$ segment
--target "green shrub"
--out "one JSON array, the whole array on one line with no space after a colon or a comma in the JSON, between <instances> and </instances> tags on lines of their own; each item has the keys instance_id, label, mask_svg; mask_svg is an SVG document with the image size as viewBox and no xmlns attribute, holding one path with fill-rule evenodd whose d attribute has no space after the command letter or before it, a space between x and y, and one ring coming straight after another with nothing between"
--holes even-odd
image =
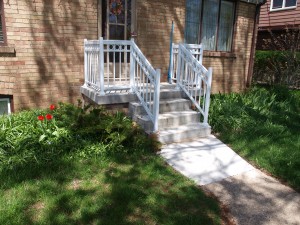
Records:
<instances>
[{"instance_id":1,"label":"green shrub","mask_svg":"<svg viewBox=\"0 0 300 225\"><path fill-rule=\"evenodd\" d=\"M271 85L284 85L290 87L299 87L300 83L300 52L280 51L256 51L254 66L253 79L253 83L263 83Z\"/></svg>"},{"instance_id":2,"label":"green shrub","mask_svg":"<svg viewBox=\"0 0 300 225\"><path fill-rule=\"evenodd\" d=\"M71 157L109 157L117 155L138 153L144 149L150 149L152 144L148 139L140 128L122 113L110 114L106 112L103 108L87 106L83 109L70 104L60 104L53 110L37 110L25 111L8 116L4 116L0 118L0 169L12 169L18 166L31 165L54 161L59 157L67 155Z\"/></svg>"}]
</instances>

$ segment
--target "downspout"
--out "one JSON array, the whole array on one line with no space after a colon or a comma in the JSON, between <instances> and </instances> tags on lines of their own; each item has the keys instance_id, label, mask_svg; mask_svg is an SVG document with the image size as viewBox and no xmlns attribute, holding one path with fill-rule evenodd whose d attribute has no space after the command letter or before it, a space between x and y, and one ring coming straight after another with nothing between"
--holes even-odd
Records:
<instances>
[{"instance_id":1,"label":"downspout","mask_svg":"<svg viewBox=\"0 0 300 225\"><path fill-rule=\"evenodd\" d=\"M255 22L253 30L252 44L251 48L249 64L248 71L248 73L246 81L246 87L250 87L251 85L252 78L253 72L254 63L254 59L256 48L256 44L258 28L260 11L261 6L266 3L266 0L263 0L263 1L257 4L256 3L255 18L254 16Z\"/></svg>"}]
</instances>

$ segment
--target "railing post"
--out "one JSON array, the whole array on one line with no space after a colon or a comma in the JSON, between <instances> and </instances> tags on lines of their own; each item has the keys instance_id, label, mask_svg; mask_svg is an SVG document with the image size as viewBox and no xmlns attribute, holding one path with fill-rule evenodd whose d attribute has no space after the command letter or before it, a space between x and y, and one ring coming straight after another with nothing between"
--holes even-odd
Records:
<instances>
[{"instance_id":1,"label":"railing post","mask_svg":"<svg viewBox=\"0 0 300 225\"><path fill-rule=\"evenodd\" d=\"M135 43L134 40L134 38L131 38L130 53L130 91L133 92L134 90L135 73L135 61L133 55L133 47Z\"/></svg>"},{"instance_id":2,"label":"railing post","mask_svg":"<svg viewBox=\"0 0 300 225\"><path fill-rule=\"evenodd\" d=\"M88 77L88 67L87 58L87 54L86 47L87 39L84 39L84 74L85 80L84 85L85 87L89 86L87 85Z\"/></svg>"},{"instance_id":3,"label":"railing post","mask_svg":"<svg viewBox=\"0 0 300 225\"><path fill-rule=\"evenodd\" d=\"M210 68L212 67L208 68L207 77L207 85L206 94L205 105L205 109L204 114L205 112L204 119L204 124L208 124L208 118L210 102L211 87L212 81L212 68Z\"/></svg>"},{"instance_id":4,"label":"railing post","mask_svg":"<svg viewBox=\"0 0 300 225\"><path fill-rule=\"evenodd\" d=\"M180 90L180 86L181 74L181 68L182 64L181 66L182 61L181 58L182 54L181 49L181 44L179 44L178 47L177 65L176 73L177 71L176 78L176 89L179 90Z\"/></svg>"},{"instance_id":5,"label":"railing post","mask_svg":"<svg viewBox=\"0 0 300 225\"><path fill-rule=\"evenodd\" d=\"M158 127L159 111L160 92L160 81L161 71L160 69L156 69L155 85L154 96L154 110L153 114L154 118L154 125L153 132L157 132L158 131Z\"/></svg>"},{"instance_id":6,"label":"railing post","mask_svg":"<svg viewBox=\"0 0 300 225\"><path fill-rule=\"evenodd\" d=\"M173 60L174 56L174 43L172 43L171 46L170 54L170 58L169 73L168 81L171 85L172 83L172 82L174 75L174 70L173 65L174 61L173 63L174 59Z\"/></svg>"},{"instance_id":7,"label":"railing post","mask_svg":"<svg viewBox=\"0 0 300 225\"><path fill-rule=\"evenodd\" d=\"M100 69L99 67L100 84L100 95L105 95L104 84L104 48L103 37L100 37L99 44L99 65Z\"/></svg>"}]
</instances>

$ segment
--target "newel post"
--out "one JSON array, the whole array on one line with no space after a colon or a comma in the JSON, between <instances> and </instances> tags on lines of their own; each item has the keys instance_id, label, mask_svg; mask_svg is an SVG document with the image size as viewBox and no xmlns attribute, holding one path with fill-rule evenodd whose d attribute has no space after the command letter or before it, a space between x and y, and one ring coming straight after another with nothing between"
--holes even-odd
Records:
<instances>
[{"instance_id":1,"label":"newel post","mask_svg":"<svg viewBox=\"0 0 300 225\"><path fill-rule=\"evenodd\" d=\"M99 58L98 56L99 61L98 66L99 64L99 68L100 84L100 95L105 95L104 84L104 46L103 37L100 37L99 44Z\"/></svg>"},{"instance_id":2,"label":"newel post","mask_svg":"<svg viewBox=\"0 0 300 225\"><path fill-rule=\"evenodd\" d=\"M212 68L210 67L208 68L207 77L207 87L206 92L205 107L204 124L208 124L208 117L209 113L210 99L211 90L212 78Z\"/></svg>"},{"instance_id":3,"label":"newel post","mask_svg":"<svg viewBox=\"0 0 300 225\"><path fill-rule=\"evenodd\" d=\"M154 113L153 111L154 119L154 125L153 132L157 132L158 131L158 127L159 111L160 92L160 81L161 71L160 69L156 69L155 89L154 96Z\"/></svg>"},{"instance_id":4,"label":"newel post","mask_svg":"<svg viewBox=\"0 0 300 225\"><path fill-rule=\"evenodd\" d=\"M180 90L181 74L182 70L181 72L182 61L181 56L182 58L182 52L181 47L182 49L181 42L178 46L177 66L176 73L177 71L176 78L176 89L179 90Z\"/></svg>"},{"instance_id":5,"label":"newel post","mask_svg":"<svg viewBox=\"0 0 300 225\"><path fill-rule=\"evenodd\" d=\"M84 75L85 77L84 86L87 87L88 79L88 60L87 51L86 47L87 39L84 39Z\"/></svg>"},{"instance_id":6,"label":"newel post","mask_svg":"<svg viewBox=\"0 0 300 225\"><path fill-rule=\"evenodd\" d=\"M130 53L130 91L132 92L134 91L134 87L135 73L135 60L133 55L134 51L134 44L135 46L134 38L131 38Z\"/></svg>"}]
</instances>

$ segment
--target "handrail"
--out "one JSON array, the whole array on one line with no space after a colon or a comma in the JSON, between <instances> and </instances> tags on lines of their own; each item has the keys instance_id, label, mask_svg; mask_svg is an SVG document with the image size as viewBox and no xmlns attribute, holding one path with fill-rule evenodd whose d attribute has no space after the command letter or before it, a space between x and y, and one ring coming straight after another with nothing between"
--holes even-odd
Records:
<instances>
[{"instance_id":1,"label":"handrail","mask_svg":"<svg viewBox=\"0 0 300 225\"><path fill-rule=\"evenodd\" d=\"M153 130L157 132L158 128L159 100L160 90L160 69L155 70L135 43L134 40L104 40L101 36L100 40L84 40L84 57L85 87L89 87L104 95L111 92L130 91L136 94L148 115L154 125Z\"/></svg>"},{"instance_id":2,"label":"handrail","mask_svg":"<svg viewBox=\"0 0 300 225\"><path fill-rule=\"evenodd\" d=\"M184 44L179 44L178 58L177 69L177 86L184 91L191 100L195 106L203 116L203 123L208 124L208 114L210 102L210 97L212 78L212 68L206 69L200 62Z\"/></svg>"},{"instance_id":3,"label":"handrail","mask_svg":"<svg viewBox=\"0 0 300 225\"><path fill-rule=\"evenodd\" d=\"M134 92L135 92L144 108L154 125L153 130L154 132L158 131L159 102L160 94L160 75L161 73L159 69L155 70L150 63L142 53L138 47L132 39L131 58L132 56L131 67L131 74L134 78L133 86L132 87Z\"/></svg>"}]
</instances>

